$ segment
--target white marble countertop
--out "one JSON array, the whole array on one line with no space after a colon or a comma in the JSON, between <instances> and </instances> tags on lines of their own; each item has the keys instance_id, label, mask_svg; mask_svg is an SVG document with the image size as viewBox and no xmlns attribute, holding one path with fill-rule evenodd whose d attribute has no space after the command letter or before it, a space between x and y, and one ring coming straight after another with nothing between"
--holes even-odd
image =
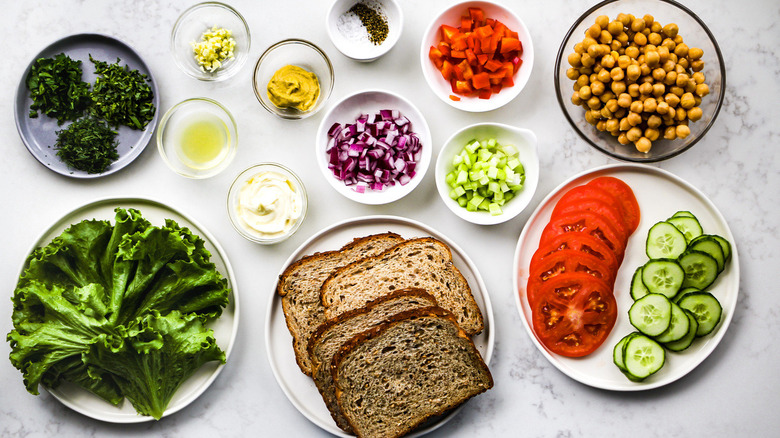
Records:
<instances>
[{"instance_id":1,"label":"white marble countertop","mask_svg":"<svg viewBox=\"0 0 780 438\"><path fill-rule=\"evenodd\" d=\"M496 340L491 366L495 388L469 402L455 419L429 436L561 436L775 436L780 424L774 408L780 384L780 346L773 341L780 327L773 276L780 260L775 252L780 246L780 138L777 78L779 74L780 10L774 0L688 0L684 2L706 22L718 40L726 62L728 87L722 111L706 138L685 154L654 165L673 173L703 191L725 216L739 249L741 278L739 297L730 327L717 348L700 366L676 382L651 391L611 392L579 384L551 365L532 343L516 310L511 281L512 257L517 239L533 208L503 225L484 227L469 224L452 215L437 197L432 169L412 195L390 205L375 207L358 204L336 194L322 179L313 154L313 140L323 113L298 122L278 120L256 102L250 83L254 61L266 47L284 38L297 37L318 43L335 63L336 83L330 104L357 90L380 87L393 90L412 100L425 115L432 131L435 153L457 128L480 121L496 121L533 129L538 136L542 173L531 207L535 207L557 185L578 172L616 162L588 146L568 126L555 99L552 78L555 52L572 22L595 1L552 0L547 2L504 0L530 26L537 58L530 81L519 97L500 110L478 114L459 112L436 99L423 80L418 58L420 39L431 18L449 2L400 0L406 20L399 44L387 55L372 64L358 64L342 56L328 40L323 20L330 2L310 0L262 1L232 0L252 28L251 58L237 76L223 83L203 83L187 77L174 65L169 50L169 33L180 11L195 1L120 0L110 2L95 0L31 1L3 3L6 30L3 39L5 79L0 87L0 130L3 140L2 203L7 210L0 218L0 229L4 232L0 283L6 298L0 300L0 333L11 331L10 300L20 265L31 245L45 228L75 207L108 196L149 197L177 206L207 227L227 251L236 273L241 296L241 323L235 351L213 386L187 408L158 422L122 426L93 420L67 408L45 392L36 398L25 391L19 372L5 359L0 360L0 436L117 436L150 434L164 436L327 436L297 411L287 399L272 375L264 342L265 314L279 269L292 251L317 231L341 219L372 214L392 214L423 221L451 238L474 260L485 281L495 310ZM26 151L13 122L13 97L24 69L38 51L58 38L83 31L113 35L135 48L150 66L160 87L162 112L186 97L205 96L218 99L230 109L238 121L240 142L237 158L223 174L208 180L188 180L172 173L157 155L154 141L131 166L111 176L87 182L66 178L45 169ZM231 227L223 204L231 179L249 163L275 161L291 165L303 179L310 196L309 214L301 229L289 241L273 246L259 246L242 239ZM0 356L7 357L10 347L3 342Z\"/></svg>"}]
</instances>

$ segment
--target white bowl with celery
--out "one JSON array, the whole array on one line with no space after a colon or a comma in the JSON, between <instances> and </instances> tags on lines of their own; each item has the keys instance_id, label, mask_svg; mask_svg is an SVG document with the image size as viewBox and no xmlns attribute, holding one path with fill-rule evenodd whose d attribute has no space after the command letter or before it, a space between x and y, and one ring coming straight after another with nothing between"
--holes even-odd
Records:
<instances>
[{"instance_id":1,"label":"white bowl with celery","mask_svg":"<svg viewBox=\"0 0 780 438\"><path fill-rule=\"evenodd\" d=\"M536 135L530 130L497 123L481 123L466 127L453 134L444 145L437 159L435 173L436 185L441 198L447 207L460 218L478 225L491 225L505 222L517 216L530 202L537 187L539 172Z\"/></svg>"}]
</instances>

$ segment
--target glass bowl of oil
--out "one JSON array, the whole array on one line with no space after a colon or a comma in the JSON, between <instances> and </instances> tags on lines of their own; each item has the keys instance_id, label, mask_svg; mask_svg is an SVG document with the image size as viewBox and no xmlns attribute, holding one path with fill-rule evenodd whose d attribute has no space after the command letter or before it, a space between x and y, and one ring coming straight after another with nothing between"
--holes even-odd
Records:
<instances>
[{"instance_id":1,"label":"glass bowl of oil","mask_svg":"<svg viewBox=\"0 0 780 438\"><path fill-rule=\"evenodd\" d=\"M161 120L157 135L157 145L164 162L175 172L188 178L208 178L216 175L227 167L235 156L237 145L237 130L236 123L230 112L218 102L208 98L201 97L184 100L168 110Z\"/></svg>"}]
</instances>

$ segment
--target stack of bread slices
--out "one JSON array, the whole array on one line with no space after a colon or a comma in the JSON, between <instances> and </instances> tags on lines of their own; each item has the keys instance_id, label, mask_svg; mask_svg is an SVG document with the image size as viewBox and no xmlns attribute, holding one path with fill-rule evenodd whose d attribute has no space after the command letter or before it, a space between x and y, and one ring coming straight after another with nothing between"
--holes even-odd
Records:
<instances>
[{"instance_id":1,"label":"stack of bread slices","mask_svg":"<svg viewBox=\"0 0 780 438\"><path fill-rule=\"evenodd\" d=\"M443 414L493 386L492 375L470 337L482 332L484 325L482 315L466 280L453 263L450 249L441 241L427 237L406 240L393 232L357 238L339 250L308 255L290 265L281 275L277 286L288 328L292 336L296 360L302 372L312 377L336 424L345 431L361 437L399 437L408 433L430 418Z\"/></svg>"}]
</instances>

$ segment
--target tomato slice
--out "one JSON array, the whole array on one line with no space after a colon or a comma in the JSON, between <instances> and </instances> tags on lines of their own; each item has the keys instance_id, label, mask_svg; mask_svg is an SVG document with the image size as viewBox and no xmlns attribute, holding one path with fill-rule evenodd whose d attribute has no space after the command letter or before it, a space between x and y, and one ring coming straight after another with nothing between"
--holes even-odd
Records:
<instances>
[{"instance_id":1,"label":"tomato slice","mask_svg":"<svg viewBox=\"0 0 780 438\"><path fill-rule=\"evenodd\" d=\"M617 178L608 176L602 176L592 180L586 185L590 186L600 188L609 193L619 200L623 208L627 223L632 234L637 228L641 217L639 205L631 187L623 181Z\"/></svg>"},{"instance_id":2,"label":"tomato slice","mask_svg":"<svg viewBox=\"0 0 780 438\"><path fill-rule=\"evenodd\" d=\"M563 249L543 257L539 251L535 253L530 262L527 288L530 296L535 295L535 291L545 283L558 276L570 273L580 273L589 275L609 285L614 285L616 270L609 269L606 264L590 254L575 250Z\"/></svg>"},{"instance_id":3,"label":"tomato slice","mask_svg":"<svg viewBox=\"0 0 780 438\"><path fill-rule=\"evenodd\" d=\"M614 253L599 239L587 233L563 233L551 239L537 249L537 253L543 258L561 250L572 250L582 252L594 257L604 263L608 270L615 272L619 269L620 263Z\"/></svg>"},{"instance_id":4,"label":"tomato slice","mask_svg":"<svg viewBox=\"0 0 780 438\"><path fill-rule=\"evenodd\" d=\"M568 357L581 357L589 354L596 350L608 336L615 323L617 314L617 304L611 289L607 284L588 275L577 273L568 273L548 282L539 289L537 297L531 305L534 332L541 343L552 352Z\"/></svg>"},{"instance_id":5,"label":"tomato slice","mask_svg":"<svg viewBox=\"0 0 780 438\"><path fill-rule=\"evenodd\" d=\"M572 214L582 211L589 211L604 217L620 236L623 241L626 241L630 235L629 226L624 220L621 208L616 204L610 204L597 199L588 199L566 200L563 197L556 205L552 213L553 216L558 216Z\"/></svg>"},{"instance_id":6,"label":"tomato slice","mask_svg":"<svg viewBox=\"0 0 780 438\"><path fill-rule=\"evenodd\" d=\"M560 234L574 232L581 232L589 234L605 243L613 252L618 260L622 263L626 242L604 217L595 213L588 211L584 211L565 215L553 216L548 224L543 231L540 240L540 246L544 245Z\"/></svg>"}]
</instances>

